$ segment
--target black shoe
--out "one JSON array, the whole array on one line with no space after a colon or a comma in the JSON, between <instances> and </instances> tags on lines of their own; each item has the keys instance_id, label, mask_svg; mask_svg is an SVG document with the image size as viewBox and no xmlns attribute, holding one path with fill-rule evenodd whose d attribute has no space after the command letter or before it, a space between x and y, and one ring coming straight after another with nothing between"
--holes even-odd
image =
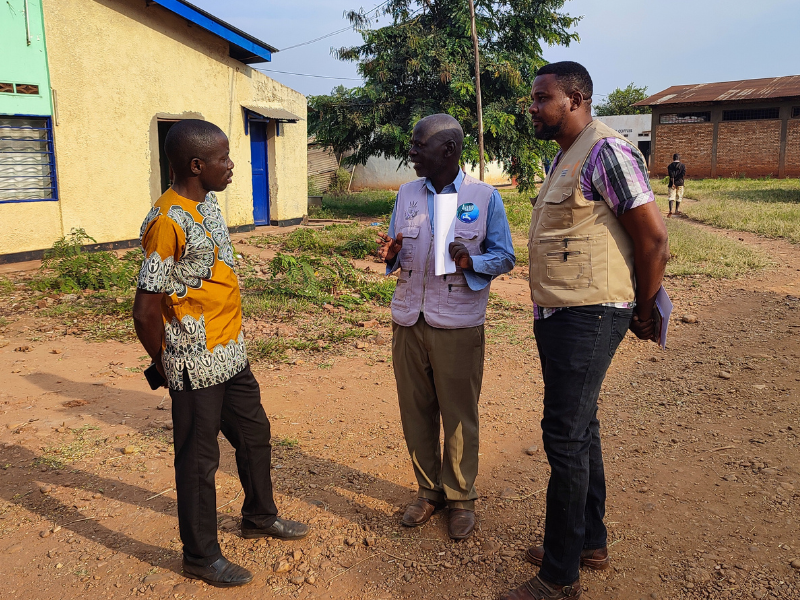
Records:
<instances>
[{"instance_id":1,"label":"black shoe","mask_svg":"<svg viewBox=\"0 0 800 600\"><path fill-rule=\"evenodd\" d=\"M306 537L309 531L309 527L302 523L294 521L277 518L275 522L269 527L265 528L250 528L245 526L243 521L241 533L243 538L248 539L271 537L286 540L297 540Z\"/></svg>"},{"instance_id":2,"label":"black shoe","mask_svg":"<svg viewBox=\"0 0 800 600\"><path fill-rule=\"evenodd\" d=\"M232 587L245 585L253 580L253 575L246 569L229 561L226 558L222 557L209 566L205 567L189 564L184 559L183 566L183 570L186 576L192 578L199 579L213 586L220 587Z\"/></svg>"}]
</instances>

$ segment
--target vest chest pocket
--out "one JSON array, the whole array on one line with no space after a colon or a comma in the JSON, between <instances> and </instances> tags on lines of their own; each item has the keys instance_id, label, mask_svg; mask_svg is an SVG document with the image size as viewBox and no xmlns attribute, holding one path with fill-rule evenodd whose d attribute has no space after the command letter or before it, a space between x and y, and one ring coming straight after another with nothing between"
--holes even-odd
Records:
<instances>
[{"instance_id":1,"label":"vest chest pocket","mask_svg":"<svg viewBox=\"0 0 800 600\"><path fill-rule=\"evenodd\" d=\"M454 234L454 241L463 243L471 253L469 254L476 254L480 252L480 248L477 239L479 234L477 230L473 229L460 229L456 228Z\"/></svg>"},{"instance_id":2,"label":"vest chest pocket","mask_svg":"<svg viewBox=\"0 0 800 600\"><path fill-rule=\"evenodd\" d=\"M398 257L401 267L411 269L415 256L416 247L418 243L418 239L420 228L418 227L405 227L400 230L403 236L403 245Z\"/></svg>"},{"instance_id":3,"label":"vest chest pocket","mask_svg":"<svg viewBox=\"0 0 800 600\"><path fill-rule=\"evenodd\" d=\"M562 230L569 229L591 216L593 209L590 203L577 203L574 198L575 190L562 190L547 193L542 204L539 225L541 229L551 229Z\"/></svg>"},{"instance_id":4,"label":"vest chest pocket","mask_svg":"<svg viewBox=\"0 0 800 600\"><path fill-rule=\"evenodd\" d=\"M592 238L587 236L578 238L564 238L541 240L537 241L539 275L542 287L553 289L577 289L590 287L592 280Z\"/></svg>"}]
</instances>

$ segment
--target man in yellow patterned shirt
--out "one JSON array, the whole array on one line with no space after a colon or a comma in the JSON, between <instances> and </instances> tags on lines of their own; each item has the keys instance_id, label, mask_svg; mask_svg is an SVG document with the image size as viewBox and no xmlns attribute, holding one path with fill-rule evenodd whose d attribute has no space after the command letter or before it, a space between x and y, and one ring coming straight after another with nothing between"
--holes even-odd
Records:
<instances>
[{"instance_id":1,"label":"man in yellow patterned shirt","mask_svg":"<svg viewBox=\"0 0 800 600\"><path fill-rule=\"evenodd\" d=\"M261 403L259 386L249 367L242 329L241 299L230 237L214 193L223 191L231 181L233 167L227 138L217 126L201 120L182 120L171 128L165 140L165 150L175 177L172 186L159 198L145 219L140 234L145 257L139 277L134 307L134 322L137 335L167 383L172 400L179 527L183 546L183 569L186 574L217 586L240 586L252 580L252 573L222 557L217 537L215 475L219 462L218 434L221 430L236 450L236 462L245 497L242 509L242 535L246 538L273 537L283 539L300 539L308 533L307 525L277 517L270 474L271 451L269 422Z\"/></svg>"}]
</instances>

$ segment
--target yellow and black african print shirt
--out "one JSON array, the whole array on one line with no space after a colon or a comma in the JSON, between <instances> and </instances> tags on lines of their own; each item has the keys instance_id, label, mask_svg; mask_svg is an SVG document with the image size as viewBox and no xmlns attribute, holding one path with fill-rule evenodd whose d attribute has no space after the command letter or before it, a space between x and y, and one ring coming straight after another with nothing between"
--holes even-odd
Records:
<instances>
[{"instance_id":1,"label":"yellow and black african print shirt","mask_svg":"<svg viewBox=\"0 0 800 600\"><path fill-rule=\"evenodd\" d=\"M225 382L246 367L247 358L242 327L241 300L238 279L234 271L234 253L227 227L213 192L208 194L204 202L198 203L183 197L169 188L159 199L143 221L140 237L145 257L138 280L138 288L146 291L165 294L161 307L165 325L163 363L170 389L183 390L183 371L187 372L193 390Z\"/></svg>"}]
</instances>

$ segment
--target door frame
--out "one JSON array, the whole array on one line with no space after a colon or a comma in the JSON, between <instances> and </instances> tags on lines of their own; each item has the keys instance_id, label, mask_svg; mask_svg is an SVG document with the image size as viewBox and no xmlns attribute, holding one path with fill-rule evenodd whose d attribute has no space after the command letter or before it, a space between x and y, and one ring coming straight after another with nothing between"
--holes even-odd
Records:
<instances>
[{"instance_id":1,"label":"door frame","mask_svg":"<svg viewBox=\"0 0 800 600\"><path fill-rule=\"evenodd\" d=\"M256 190L254 185L252 189L253 223L257 226L269 225L271 220L271 208L269 166L269 130L268 126L270 119L249 111L245 109L247 116L245 120L245 134L250 136L251 152L251 178L252 176L253 162L252 147L253 142L250 130L251 123L264 124L264 169L266 181L266 204L267 219L263 222L256 223L255 214L255 196Z\"/></svg>"}]
</instances>

